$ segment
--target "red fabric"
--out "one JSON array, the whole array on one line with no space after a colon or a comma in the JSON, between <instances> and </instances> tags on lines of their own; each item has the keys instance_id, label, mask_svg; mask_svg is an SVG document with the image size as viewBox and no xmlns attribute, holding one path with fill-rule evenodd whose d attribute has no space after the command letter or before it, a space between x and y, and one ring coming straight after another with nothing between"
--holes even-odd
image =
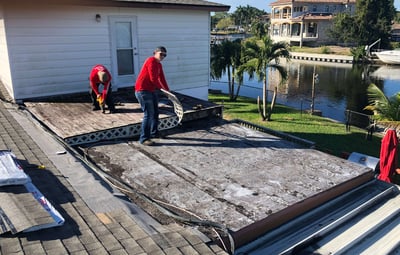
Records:
<instances>
[{"instance_id":1,"label":"red fabric","mask_svg":"<svg viewBox=\"0 0 400 255\"><path fill-rule=\"evenodd\" d=\"M383 181L391 183L394 174L397 167L398 162L398 158L397 151L398 141L396 133L394 129L389 129L386 133L382 140L381 144L380 157L380 173L377 178Z\"/></svg>"},{"instance_id":2,"label":"red fabric","mask_svg":"<svg viewBox=\"0 0 400 255\"><path fill-rule=\"evenodd\" d=\"M112 77L110 73L104 65L98 64L99 65L95 65L92 69L89 77L90 85L93 90L96 94L97 95L99 95L98 87L97 84L102 83L99 79L98 74L98 72L102 71L106 73L107 73L108 77L109 77L107 81L103 83L104 86L102 94L102 100L105 101L107 96L108 88L110 84Z\"/></svg>"},{"instance_id":3,"label":"red fabric","mask_svg":"<svg viewBox=\"0 0 400 255\"><path fill-rule=\"evenodd\" d=\"M135 91L148 91L153 92L157 89L162 89L169 91L169 88L165 78L161 63L153 56L146 59L136 81L135 86Z\"/></svg>"}]
</instances>

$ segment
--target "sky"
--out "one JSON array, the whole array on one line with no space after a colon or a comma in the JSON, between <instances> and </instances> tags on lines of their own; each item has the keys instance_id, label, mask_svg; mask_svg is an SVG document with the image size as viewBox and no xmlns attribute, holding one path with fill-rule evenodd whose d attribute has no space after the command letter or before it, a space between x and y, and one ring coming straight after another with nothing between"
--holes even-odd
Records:
<instances>
[{"instance_id":1,"label":"sky","mask_svg":"<svg viewBox=\"0 0 400 255\"><path fill-rule=\"evenodd\" d=\"M247 1L239 0L208 0L210 1L223 4L230 5L231 7L229 11L230 13L235 11L238 6L246 6L248 5L267 12L271 12L271 8L269 4L276 1L277 0L245 0ZM395 0L394 3L395 7L399 12L400 10L400 0Z\"/></svg>"}]
</instances>

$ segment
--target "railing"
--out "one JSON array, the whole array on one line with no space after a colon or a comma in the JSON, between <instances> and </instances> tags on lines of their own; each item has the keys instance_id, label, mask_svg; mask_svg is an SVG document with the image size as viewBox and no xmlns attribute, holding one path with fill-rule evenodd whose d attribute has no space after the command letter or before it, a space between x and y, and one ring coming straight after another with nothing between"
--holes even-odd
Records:
<instances>
[{"instance_id":1,"label":"railing","mask_svg":"<svg viewBox=\"0 0 400 255\"><path fill-rule=\"evenodd\" d=\"M350 128L352 125L361 128L365 128L367 131L366 137L367 141L372 139L372 135L376 130L377 132L377 125L376 121L372 118L372 115L369 115L362 113L350 110L346 110L345 114L346 118L346 123L345 121L346 127L346 131L350 133Z\"/></svg>"}]
</instances>

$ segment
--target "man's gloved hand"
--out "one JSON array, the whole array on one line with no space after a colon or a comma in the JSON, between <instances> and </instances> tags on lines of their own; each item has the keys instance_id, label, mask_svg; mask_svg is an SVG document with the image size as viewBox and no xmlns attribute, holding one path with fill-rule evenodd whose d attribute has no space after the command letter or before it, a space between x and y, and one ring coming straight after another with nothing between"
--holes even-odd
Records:
<instances>
[{"instance_id":1,"label":"man's gloved hand","mask_svg":"<svg viewBox=\"0 0 400 255\"><path fill-rule=\"evenodd\" d=\"M104 101L101 95L99 95L101 94L97 95L97 100L101 108L102 107L104 106Z\"/></svg>"}]
</instances>

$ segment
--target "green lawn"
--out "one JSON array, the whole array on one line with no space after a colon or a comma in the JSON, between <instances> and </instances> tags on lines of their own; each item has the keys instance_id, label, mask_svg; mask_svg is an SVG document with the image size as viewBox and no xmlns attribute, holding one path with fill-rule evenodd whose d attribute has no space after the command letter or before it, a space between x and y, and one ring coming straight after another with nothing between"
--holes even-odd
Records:
<instances>
[{"instance_id":1,"label":"green lawn","mask_svg":"<svg viewBox=\"0 0 400 255\"><path fill-rule=\"evenodd\" d=\"M346 132L345 124L336 122L319 116L313 116L305 112L281 105L276 105L270 121L262 121L261 117L258 111L256 99L240 97L236 102L230 102L228 96L223 94L209 94L209 101L219 104L224 105L224 119L230 120L235 119L241 119L264 127L296 136L316 143L316 149L320 150L339 157L352 152L357 152L379 158L382 135L375 134L371 141L366 140L366 130L354 127L351 127L350 132Z\"/></svg>"}]
</instances>

